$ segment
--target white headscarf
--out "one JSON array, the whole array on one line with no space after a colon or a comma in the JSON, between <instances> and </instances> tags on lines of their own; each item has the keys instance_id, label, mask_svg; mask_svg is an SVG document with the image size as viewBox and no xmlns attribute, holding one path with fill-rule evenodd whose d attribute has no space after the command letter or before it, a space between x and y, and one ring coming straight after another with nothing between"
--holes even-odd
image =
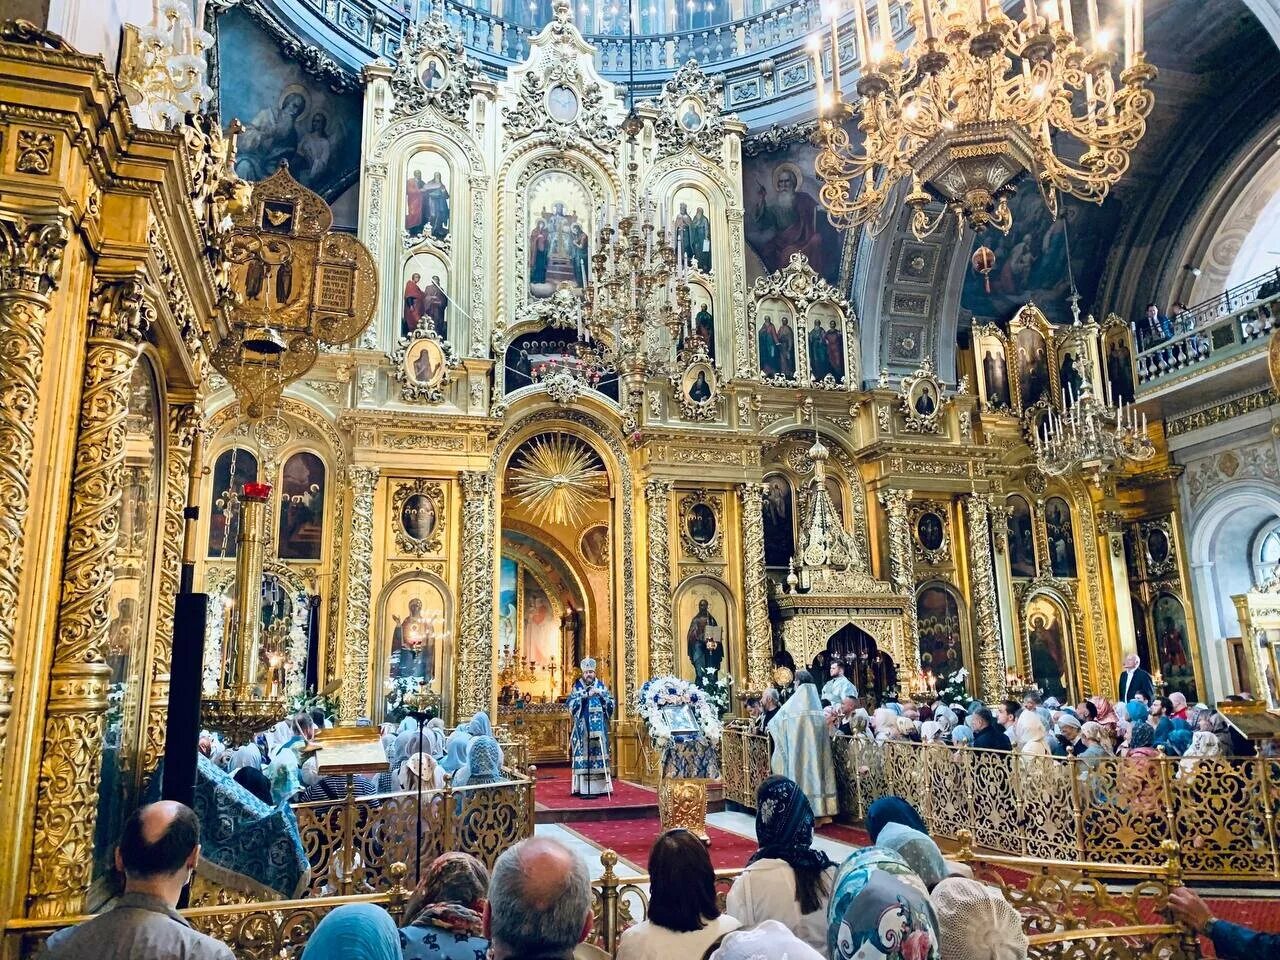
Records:
<instances>
[{"instance_id":1,"label":"white headscarf","mask_svg":"<svg viewBox=\"0 0 1280 960\"><path fill-rule=\"evenodd\" d=\"M942 960L1026 960L1028 953L1028 940L1022 928L1020 915L998 891L979 882L961 877L950 877L938 883L929 895L937 916Z\"/></svg>"},{"instance_id":2,"label":"white headscarf","mask_svg":"<svg viewBox=\"0 0 1280 960\"><path fill-rule=\"evenodd\" d=\"M732 932L725 936L716 950L709 960L823 960L822 955L794 935L786 926L775 920L766 920L751 929Z\"/></svg>"},{"instance_id":3,"label":"white headscarf","mask_svg":"<svg viewBox=\"0 0 1280 960\"><path fill-rule=\"evenodd\" d=\"M1050 751L1047 742L1047 731L1042 719L1037 712L1030 710L1023 710L1019 715L1015 725L1016 735L1021 752L1036 755L1049 755Z\"/></svg>"},{"instance_id":4,"label":"white headscarf","mask_svg":"<svg viewBox=\"0 0 1280 960\"><path fill-rule=\"evenodd\" d=\"M923 722L920 729L922 742L929 743L941 742L942 729L941 724L936 721L931 720Z\"/></svg>"},{"instance_id":5,"label":"white headscarf","mask_svg":"<svg viewBox=\"0 0 1280 960\"><path fill-rule=\"evenodd\" d=\"M259 770L263 767L261 754L257 746L252 744L247 744L236 749L232 755L229 770L232 773L242 768L248 767Z\"/></svg>"}]
</instances>

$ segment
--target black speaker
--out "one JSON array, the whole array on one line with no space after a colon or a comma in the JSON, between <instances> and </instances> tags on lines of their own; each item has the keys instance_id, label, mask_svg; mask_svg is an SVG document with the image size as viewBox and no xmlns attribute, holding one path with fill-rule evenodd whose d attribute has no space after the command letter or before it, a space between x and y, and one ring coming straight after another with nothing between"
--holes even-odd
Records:
<instances>
[{"instance_id":1,"label":"black speaker","mask_svg":"<svg viewBox=\"0 0 1280 960\"><path fill-rule=\"evenodd\" d=\"M183 593L176 596L162 788L162 798L192 805L196 775L200 717L204 640L209 597L206 593Z\"/></svg>"}]
</instances>

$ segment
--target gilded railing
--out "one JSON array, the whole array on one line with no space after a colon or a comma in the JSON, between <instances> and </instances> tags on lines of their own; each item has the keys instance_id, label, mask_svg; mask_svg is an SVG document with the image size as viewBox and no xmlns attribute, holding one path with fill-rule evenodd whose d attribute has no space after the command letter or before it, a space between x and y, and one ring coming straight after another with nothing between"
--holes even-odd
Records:
<instances>
[{"instance_id":1,"label":"gilded railing","mask_svg":"<svg viewBox=\"0 0 1280 960\"><path fill-rule=\"evenodd\" d=\"M983 850L1045 859L1152 864L1162 860L1162 844L1172 840L1182 851L1182 867L1187 876L1206 879L1241 878L1280 879L1280 760L1261 758L1216 758L1182 762L1178 758L1071 760L1026 757L1018 754L892 741L882 745L841 735L833 743L841 815L862 821L871 802L886 795L901 795L914 803L935 836L956 839L966 830ZM768 774L767 739L731 725L725 729L722 745L726 799L752 809L757 786Z\"/></svg>"},{"instance_id":2,"label":"gilded railing","mask_svg":"<svg viewBox=\"0 0 1280 960\"><path fill-rule=\"evenodd\" d=\"M386 872L390 882L384 892L359 895L309 898L265 903L205 906L180 911L192 927L229 945L238 960L291 960L300 956L308 938L325 915L339 906L352 903L371 903L384 906L398 925L402 925L409 892L405 885L407 866L397 862L389 865ZM89 920L86 915L51 920L19 919L10 921L4 930L3 958L36 957L44 942L55 930Z\"/></svg>"},{"instance_id":3,"label":"gilded railing","mask_svg":"<svg viewBox=\"0 0 1280 960\"><path fill-rule=\"evenodd\" d=\"M501 852L534 832L534 777L512 774L513 779L500 784L401 792L299 804L294 807L304 848L312 867L310 893L316 897L371 892L391 887L390 866L397 862L407 864L410 887L417 883L417 868L445 851L458 850L470 853L491 867Z\"/></svg>"}]
</instances>

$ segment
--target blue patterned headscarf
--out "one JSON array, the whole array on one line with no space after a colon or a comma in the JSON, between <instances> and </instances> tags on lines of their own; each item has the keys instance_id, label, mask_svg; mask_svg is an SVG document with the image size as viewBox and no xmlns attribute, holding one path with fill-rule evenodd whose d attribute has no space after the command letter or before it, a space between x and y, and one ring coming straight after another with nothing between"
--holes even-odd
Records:
<instances>
[{"instance_id":1,"label":"blue patterned headscarf","mask_svg":"<svg viewBox=\"0 0 1280 960\"><path fill-rule=\"evenodd\" d=\"M752 855L748 863L763 859L780 859L797 869L822 870L834 865L825 852L812 848L814 824L814 814L807 798L794 781L782 776L770 776L759 786L757 794L756 830L759 849Z\"/></svg>"},{"instance_id":2,"label":"blue patterned headscarf","mask_svg":"<svg viewBox=\"0 0 1280 960\"><path fill-rule=\"evenodd\" d=\"M468 724L466 728L467 732L473 737L486 736L493 737L493 730L491 722L486 712L482 711L477 713Z\"/></svg>"},{"instance_id":3,"label":"blue patterned headscarf","mask_svg":"<svg viewBox=\"0 0 1280 960\"><path fill-rule=\"evenodd\" d=\"M384 909L372 904L346 904L335 909L325 916L308 939L301 960L400 960L403 956L399 931L394 921Z\"/></svg>"},{"instance_id":4,"label":"blue patterned headscarf","mask_svg":"<svg viewBox=\"0 0 1280 960\"><path fill-rule=\"evenodd\" d=\"M466 764L468 749L471 737L462 730L455 730L448 739L446 746L446 751L444 759L440 761L440 767L445 773L455 774Z\"/></svg>"},{"instance_id":5,"label":"blue patterned headscarf","mask_svg":"<svg viewBox=\"0 0 1280 960\"><path fill-rule=\"evenodd\" d=\"M888 823L898 823L928 834L928 829L920 815L910 803L901 797L891 795L877 799L867 810L865 824L872 843L876 843L880 833Z\"/></svg>"},{"instance_id":6,"label":"blue patterned headscarf","mask_svg":"<svg viewBox=\"0 0 1280 960\"><path fill-rule=\"evenodd\" d=\"M1184 755L1191 744L1194 733L1188 728L1174 729L1169 735L1166 744L1170 751L1178 755Z\"/></svg>"},{"instance_id":7,"label":"blue patterned headscarf","mask_svg":"<svg viewBox=\"0 0 1280 960\"><path fill-rule=\"evenodd\" d=\"M1136 700L1132 700L1127 703L1126 707L1127 717L1133 724L1146 723L1149 716L1149 708L1142 701Z\"/></svg>"},{"instance_id":8,"label":"blue patterned headscarf","mask_svg":"<svg viewBox=\"0 0 1280 960\"><path fill-rule=\"evenodd\" d=\"M973 733L970 727L962 724L955 727L951 733L953 745L962 746L972 745L973 741Z\"/></svg>"},{"instance_id":9,"label":"blue patterned headscarf","mask_svg":"<svg viewBox=\"0 0 1280 960\"><path fill-rule=\"evenodd\" d=\"M936 843L924 833L898 823L888 823L880 833L875 845L896 853L903 858L924 883L927 889L931 890L948 875L948 869L941 851Z\"/></svg>"},{"instance_id":10,"label":"blue patterned headscarf","mask_svg":"<svg viewBox=\"0 0 1280 960\"><path fill-rule=\"evenodd\" d=\"M495 738L488 736L478 736L471 740L468 749L468 760L466 765L460 769L453 782L454 786L477 786L501 782L503 778L501 772L502 750Z\"/></svg>"},{"instance_id":11,"label":"blue patterned headscarf","mask_svg":"<svg viewBox=\"0 0 1280 960\"><path fill-rule=\"evenodd\" d=\"M859 956L912 957L916 960L941 960L937 921L921 880L900 856L877 846L856 851L840 866L828 908L828 944L831 960L849 960Z\"/></svg>"}]
</instances>

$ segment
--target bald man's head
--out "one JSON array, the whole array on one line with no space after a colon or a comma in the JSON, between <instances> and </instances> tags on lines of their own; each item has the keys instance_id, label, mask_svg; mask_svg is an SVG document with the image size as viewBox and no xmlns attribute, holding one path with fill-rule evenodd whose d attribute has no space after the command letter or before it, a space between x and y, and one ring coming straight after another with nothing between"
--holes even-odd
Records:
<instances>
[{"instance_id":1,"label":"bald man's head","mask_svg":"<svg viewBox=\"0 0 1280 960\"><path fill-rule=\"evenodd\" d=\"M489 936L495 946L495 956L510 956L569 954L590 930L591 889L586 864L563 844L550 838L534 837L513 846L499 857L492 874L486 918Z\"/></svg>"},{"instance_id":2,"label":"bald man's head","mask_svg":"<svg viewBox=\"0 0 1280 960\"><path fill-rule=\"evenodd\" d=\"M166 877L191 869L199 843L199 822L193 810L183 804L172 801L162 801L137 808L125 823L118 848L119 866L129 878L144 879Z\"/></svg>"}]
</instances>

